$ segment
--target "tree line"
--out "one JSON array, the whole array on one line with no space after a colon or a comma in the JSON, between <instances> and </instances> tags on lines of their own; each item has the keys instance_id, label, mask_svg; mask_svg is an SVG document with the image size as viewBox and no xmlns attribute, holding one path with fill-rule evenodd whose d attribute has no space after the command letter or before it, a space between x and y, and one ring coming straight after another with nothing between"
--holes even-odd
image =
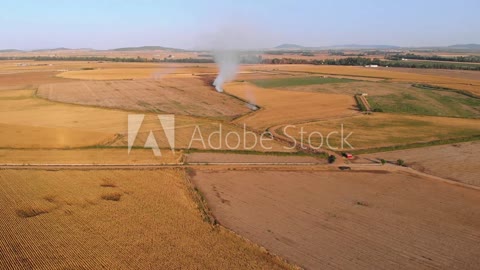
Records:
<instances>
[{"instance_id":1,"label":"tree line","mask_svg":"<svg viewBox=\"0 0 480 270\"><path fill-rule=\"evenodd\" d=\"M470 55L472 56L450 56L426 55L420 55L409 53L405 54L399 54L387 55L385 58L389 60L400 60L404 59L421 60L435 61L456 62L463 62L476 63L480 63L480 56Z\"/></svg>"},{"instance_id":2,"label":"tree line","mask_svg":"<svg viewBox=\"0 0 480 270\"><path fill-rule=\"evenodd\" d=\"M464 70L475 70L480 71L480 65L465 64L459 63L424 62L391 61L384 61L378 58L352 57L347 57L349 58L336 59L314 60L286 58L263 59L262 62L264 64L300 64L323 65L359 66L376 65L384 67L398 67L411 68L434 69L441 69Z\"/></svg>"},{"instance_id":3,"label":"tree line","mask_svg":"<svg viewBox=\"0 0 480 270\"><path fill-rule=\"evenodd\" d=\"M480 71L480 65L464 63L440 62L416 62L392 60L386 61L377 58L351 57L339 59L310 60L306 59L284 58L263 59L260 55L245 55L239 58L241 64L255 64L259 63L266 64L300 64L323 65L359 66L376 65L384 67L398 67L411 68L434 69L470 70ZM82 61L111 62L137 62L160 63L166 62L171 63L214 63L214 59L208 58L165 58L161 59L151 58L152 59L138 57L134 58L115 58L100 56L70 56L66 57L56 56L36 56L10 57L2 56L0 60L23 60L46 61Z\"/></svg>"}]
</instances>

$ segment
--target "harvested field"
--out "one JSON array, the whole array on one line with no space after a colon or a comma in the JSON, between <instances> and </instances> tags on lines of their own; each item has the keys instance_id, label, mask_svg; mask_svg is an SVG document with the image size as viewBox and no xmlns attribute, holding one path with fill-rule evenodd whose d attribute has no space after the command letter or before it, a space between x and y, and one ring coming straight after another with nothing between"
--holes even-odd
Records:
<instances>
[{"instance_id":1,"label":"harvested field","mask_svg":"<svg viewBox=\"0 0 480 270\"><path fill-rule=\"evenodd\" d=\"M180 163L183 157L181 152L162 151L162 157L155 157L151 149L134 149L128 154L127 149L69 149L63 150L51 149L47 150L15 149L0 149L0 164L125 164L129 165L136 164L149 164Z\"/></svg>"},{"instance_id":2,"label":"harvested field","mask_svg":"<svg viewBox=\"0 0 480 270\"><path fill-rule=\"evenodd\" d=\"M419 74L426 75L437 76L457 78L461 79L476 80L480 80L480 77L478 71L460 70L456 70L434 69L429 69L407 68L379 68L380 70L384 70L400 72Z\"/></svg>"},{"instance_id":3,"label":"harvested field","mask_svg":"<svg viewBox=\"0 0 480 270\"><path fill-rule=\"evenodd\" d=\"M341 143L340 135L342 124L344 131L344 138L351 132L353 133L346 139L356 150L401 145L405 145L415 143L424 143L437 140L443 140L455 138L462 138L480 135L480 119L468 119L424 116L402 115L383 113L375 113L371 115L361 115L340 119L325 120L303 124L299 124L286 130L286 135L294 137L300 140L302 128L307 135L304 135L304 142L306 137L315 132L320 132L324 136L323 141L323 146L327 148L326 137L330 132L339 132L330 136L329 142L332 147L340 147ZM318 146L322 141L322 136L315 134L311 136L312 145ZM284 128L279 128L276 132L284 135ZM351 150L348 145L344 144L345 149Z\"/></svg>"},{"instance_id":4,"label":"harvested field","mask_svg":"<svg viewBox=\"0 0 480 270\"><path fill-rule=\"evenodd\" d=\"M283 154L281 155L274 155L246 154L222 153L195 153L187 154L186 161L193 163L222 163L226 162L229 163L326 163L325 157L320 156L316 157L310 156L299 156Z\"/></svg>"},{"instance_id":5,"label":"harvested field","mask_svg":"<svg viewBox=\"0 0 480 270\"><path fill-rule=\"evenodd\" d=\"M143 111L181 115L188 115L206 117L226 118L237 117L250 111L244 102L227 95L216 92L213 87L206 85L202 80L195 78L163 78L159 80L111 81L99 81L75 82L60 84L48 84L40 86L37 95L50 100L71 103L129 110Z\"/></svg>"},{"instance_id":6,"label":"harvested field","mask_svg":"<svg viewBox=\"0 0 480 270\"><path fill-rule=\"evenodd\" d=\"M29 93L18 89L18 95L9 90L8 99L0 99L0 148L64 148L94 146L102 145L126 147L128 131L127 122L129 112L116 110L57 103L32 97L25 98ZM241 137L239 147L244 146L243 128L220 121L177 115L175 119L175 148L209 149L215 148L226 149L228 144L234 148L238 142L237 136L228 136L229 132L233 131ZM140 128L134 146L143 146L150 132L153 131L160 147L169 147L163 128L155 114L147 114ZM249 141L245 143L249 148L253 145L253 151L284 151L283 146L273 141L264 143L269 149L264 148L257 142Z\"/></svg>"},{"instance_id":7,"label":"harvested field","mask_svg":"<svg viewBox=\"0 0 480 270\"><path fill-rule=\"evenodd\" d=\"M134 171L45 171L3 170L0 175L0 212L2 219L0 226L0 269L29 269L147 269L151 268L168 269L176 268L189 269L213 269L217 268L242 269L287 269L291 267L249 243L220 227L211 225L204 221L185 179L184 171L178 170Z\"/></svg>"},{"instance_id":8,"label":"harvested field","mask_svg":"<svg viewBox=\"0 0 480 270\"><path fill-rule=\"evenodd\" d=\"M29 72L16 72L12 73L0 74L0 90L24 89L29 88L31 89L37 87L41 84L49 83L62 82L67 82L71 80L59 78L55 76L58 72L50 71L31 71Z\"/></svg>"},{"instance_id":9,"label":"harvested field","mask_svg":"<svg viewBox=\"0 0 480 270\"><path fill-rule=\"evenodd\" d=\"M434 146L430 147L395 151L372 154L362 155L362 159L384 159L391 162L395 162L399 159L403 159L409 167L429 174L472 185L480 186L479 170L480 158L478 154L480 151L480 141L475 142L461 143L448 145Z\"/></svg>"},{"instance_id":10,"label":"harvested field","mask_svg":"<svg viewBox=\"0 0 480 270\"><path fill-rule=\"evenodd\" d=\"M317 93L284 91L280 90L260 88L246 82L238 82L236 83L230 83L225 86L227 92L262 107L262 109L252 114L236 119L235 122L239 124L245 123L248 126L258 130L263 130L269 127L282 124L289 124L331 118L353 115L358 113L355 101L353 96Z\"/></svg>"},{"instance_id":11,"label":"harvested field","mask_svg":"<svg viewBox=\"0 0 480 270\"><path fill-rule=\"evenodd\" d=\"M215 172L197 171L193 181L205 195L210 207L220 223L249 239L254 240L272 251L308 269L477 269L480 262L480 197L478 191L399 173L339 172L219 171Z\"/></svg>"},{"instance_id":12,"label":"harvested field","mask_svg":"<svg viewBox=\"0 0 480 270\"><path fill-rule=\"evenodd\" d=\"M60 74L57 76L64 78L87 80L114 80L137 79L157 79L165 77L173 77L177 76L192 77L193 74L197 75L206 74L216 74L217 70L216 66L213 64L169 64L151 64L147 67L143 66L143 67L132 68L127 66L122 68L108 68L89 70L78 70L68 71Z\"/></svg>"}]
</instances>

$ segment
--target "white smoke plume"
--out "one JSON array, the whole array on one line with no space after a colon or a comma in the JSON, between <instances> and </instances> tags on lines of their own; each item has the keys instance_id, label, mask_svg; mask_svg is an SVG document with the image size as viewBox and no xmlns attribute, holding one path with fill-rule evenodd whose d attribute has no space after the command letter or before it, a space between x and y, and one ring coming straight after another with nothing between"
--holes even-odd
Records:
<instances>
[{"instance_id":1,"label":"white smoke plume","mask_svg":"<svg viewBox=\"0 0 480 270\"><path fill-rule=\"evenodd\" d=\"M218 92L223 92L223 84L234 79L237 73L240 62L239 52L232 50L220 50L214 52L214 59L219 69L219 72L213 84Z\"/></svg>"}]
</instances>

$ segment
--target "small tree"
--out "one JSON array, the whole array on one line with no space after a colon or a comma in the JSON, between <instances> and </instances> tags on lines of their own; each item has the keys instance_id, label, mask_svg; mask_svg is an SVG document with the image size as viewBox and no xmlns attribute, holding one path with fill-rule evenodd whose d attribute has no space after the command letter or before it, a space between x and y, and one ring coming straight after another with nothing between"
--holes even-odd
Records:
<instances>
[{"instance_id":1,"label":"small tree","mask_svg":"<svg viewBox=\"0 0 480 270\"><path fill-rule=\"evenodd\" d=\"M385 165L386 161L385 159L381 159L380 161L382 165Z\"/></svg>"},{"instance_id":2,"label":"small tree","mask_svg":"<svg viewBox=\"0 0 480 270\"><path fill-rule=\"evenodd\" d=\"M405 161L401 159L398 159L397 161L397 165L401 166L405 166Z\"/></svg>"},{"instance_id":3,"label":"small tree","mask_svg":"<svg viewBox=\"0 0 480 270\"><path fill-rule=\"evenodd\" d=\"M331 164L335 162L336 160L336 156L332 155L331 154L328 158L328 162Z\"/></svg>"}]
</instances>

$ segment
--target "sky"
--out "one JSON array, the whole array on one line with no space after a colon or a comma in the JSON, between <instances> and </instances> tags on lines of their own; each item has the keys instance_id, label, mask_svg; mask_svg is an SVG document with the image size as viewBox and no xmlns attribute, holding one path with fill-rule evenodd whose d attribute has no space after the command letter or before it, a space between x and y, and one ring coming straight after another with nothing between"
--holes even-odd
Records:
<instances>
[{"instance_id":1,"label":"sky","mask_svg":"<svg viewBox=\"0 0 480 270\"><path fill-rule=\"evenodd\" d=\"M284 43L292 43L307 46L325 46L345 44L417 46L442 46L455 44L480 43L480 0L417 0L393 1L377 0L314 0L310 1L258 0L243 0L239 1L221 0L120 1L106 0L58 1L46 0L41 1L1 0L0 5L0 49L22 49L26 50L61 47L107 49L122 47L152 45L191 49L223 47L252 48L269 48Z\"/></svg>"}]
</instances>

